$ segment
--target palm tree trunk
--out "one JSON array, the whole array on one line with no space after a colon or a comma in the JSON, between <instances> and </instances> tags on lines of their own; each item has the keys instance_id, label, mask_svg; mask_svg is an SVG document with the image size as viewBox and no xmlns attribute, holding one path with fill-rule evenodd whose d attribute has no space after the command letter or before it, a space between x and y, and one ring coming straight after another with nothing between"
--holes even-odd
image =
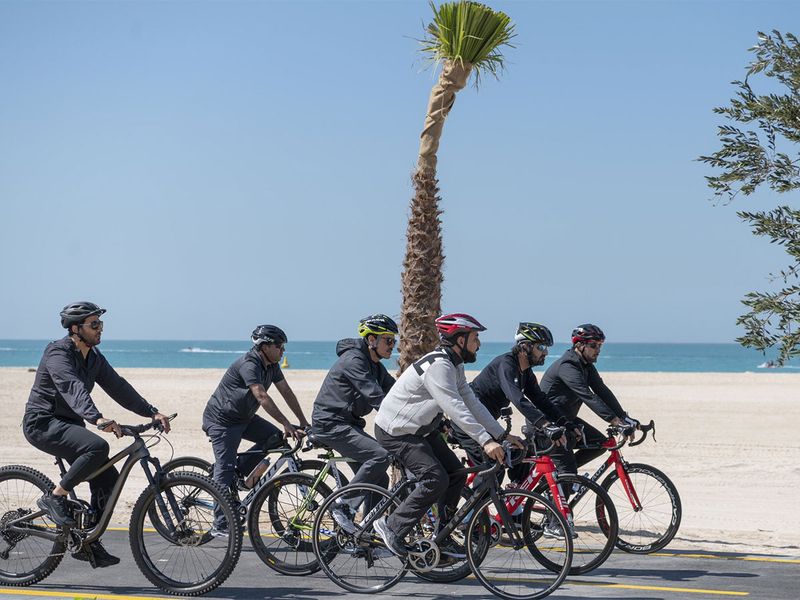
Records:
<instances>
[{"instance_id":1,"label":"palm tree trunk","mask_svg":"<svg viewBox=\"0 0 800 600\"><path fill-rule=\"evenodd\" d=\"M434 322L441 311L441 284L443 280L443 252L438 191L436 172L437 153L443 129L444 122L454 103L456 93L466 85L471 69L470 64L445 60L438 81L431 91L425 123L421 138L417 171L412 178L415 193L410 206L410 214L407 232L407 245L402 278L402 300L400 329L399 364L401 372L420 356L434 349L438 340Z\"/></svg>"}]
</instances>

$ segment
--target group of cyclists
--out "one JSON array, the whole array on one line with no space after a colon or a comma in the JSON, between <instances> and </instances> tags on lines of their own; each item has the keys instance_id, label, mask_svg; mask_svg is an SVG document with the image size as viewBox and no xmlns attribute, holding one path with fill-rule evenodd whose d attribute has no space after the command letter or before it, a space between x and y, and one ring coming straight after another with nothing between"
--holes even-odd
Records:
<instances>
[{"instance_id":1,"label":"group of cyclists","mask_svg":"<svg viewBox=\"0 0 800 600\"><path fill-rule=\"evenodd\" d=\"M524 451L527 443L497 422L502 409L512 405L524 416L531 437L557 440L551 456L560 471L572 473L603 451L575 449L581 438L600 443L606 437L577 416L583 403L610 424L635 429L640 423L628 416L594 367L606 337L598 326L586 323L573 329L571 347L547 368L540 385L531 367L542 365L554 340L548 327L534 322L520 322L511 351L495 358L468 384L464 365L475 362L484 325L470 315L453 312L435 320L441 344L411 364L396 381L381 362L391 357L400 330L394 320L381 313L360 319L357 338L340 340L335 347L338 359L327 374L315 399L310 424L279 366L288 338L277 325L259 325L251 335L253 347L228 368L204 409L202 427L210 440L215 460L212 478L226 488L233 486L235 469L247 473L261 459L257 451L236 457L242 439L254 443L250 450L265 452L287 439L308 436L350 459L355 475L350 483L368 483L386 487L392 457L400 461L417 480L413 490L386 519L378 519L373 526L389 550L402 559L408 552L407 536L428 508L436 504L444 524L453 513L466 482L462 463L441 433L445 417L450 437L463 448L473 463L505 460L503 441ZM109 443L85 427L86 422L120 438L120 425L102 415L90 396L96 383L122 407L155 420L168 433L169 419L134 390L109 364L99 351L105 310L92 302L82 301L66 305L59 315L68 335L49 344L44 351L25 410L22 433L33 446L71 464L57 486L36 502L58 526L75 525L65 496L109 458ZM112 466L90 481L92 509L99 515L119 474ZM73 556L103 568L119 563L97 540ZM354 530L355 507L341 501L331 513L343 530ZM273 383L296 418L297 426L276 406L268 392ZM211 535L223 537L229 534L222 512L216 513ZM375 411L374 437L365 430L365 416ZM444 556L464 553L455 543L441 549ZM256 414L260 406L283 430Z\"/></svg>"}]
</instances>

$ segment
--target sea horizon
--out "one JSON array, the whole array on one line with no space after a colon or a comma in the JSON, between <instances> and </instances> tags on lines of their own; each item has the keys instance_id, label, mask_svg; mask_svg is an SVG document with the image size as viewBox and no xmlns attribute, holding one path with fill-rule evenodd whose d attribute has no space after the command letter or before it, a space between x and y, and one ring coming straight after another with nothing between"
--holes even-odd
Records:
<instances>
[{"instance_id":1,"label":"sea horizon","mask_svg":"<svg viewBox=\"0 0 800 600\"><path fill-rule=\"evenodd\" d=\"M771 367L770 359L774 361L775 352L764 354L759 351L745 348L735 343L679 343L673 342L655 343L606 342L597 364L599 371L622 372L800 372L800 366L789 362L783 368ZM115 368L226 368L238 357L250 349L250 342L229 340L128 340L104 339L99 349ZM335 351L336 341L292 341L286 345L285 356L290 369L329 369L337 358ZM0 367L37 367L46 344L53 340L20 340L0 339ZM483 342L476 363L466 365L468 370L480 370L496 356L510 350L511 342ZM545 364L535 370L544 370L570 346L566 343L557 343L551 348ZM390 370L396 367L397 353L384 363Z\"/></svg>"}]
</instances>

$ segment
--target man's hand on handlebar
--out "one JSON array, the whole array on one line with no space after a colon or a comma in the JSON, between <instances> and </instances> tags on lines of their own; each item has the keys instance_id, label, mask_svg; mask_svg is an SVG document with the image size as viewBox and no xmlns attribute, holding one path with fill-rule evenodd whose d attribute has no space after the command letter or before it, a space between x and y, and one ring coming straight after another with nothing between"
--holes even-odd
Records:
<instances>
[{"instance_id":1,"label":"man's hand on handlebar","mask_svg":"<svg viewBox=\"0 0 800 600\"><path fill-rule=\"evenodd\" d=\"M153 421L157 421L161 430L165 433L169 433L170 429L171 430L169 417L159 412L152 416Z\"/></svg>"},{"instance_id":2,"label":"man's hand on handlebar","mask_svg":"<svg viewBox=\"0 0 800 600\"><path fill-rule=\"evenodd\" d=\"M283 424L284 432L284 438L292 438L296 440L301 440L306 434L306 430L299 427L296 427L288 422Z\"/></svg>"},{"instance_id":3,"label":"man's hand on handlebar","mask_svg":"<svg viewBox=\"0 0 800 600\"><path fill-rule=\"evenodd\" d=\"M492 439L491 439L483 445L483 450L487 455L498 463L502 463L505 459L505 451L502 446L502 445Z\"/></svg>"},{"instance_id":4,"label":"man's hand on handlebar","mask_svg":"<svg viewBox=\"0 0 800 600\"><path fill-rule=\"evenodd\" d=\"M547 437L553 442L555 446L561 446L566 447L567 442L565 432L565 428L551 423L546 423L542 428L542 430Z\"/></svg>"},{"instance_id":5,"label":"man's hand on handlebar","mask_svg":"<svg viewBox=\"0 0 800 600\"><path fill-rule=\"evenodd\" d=\"M99 418L95 424L99 429L105 433L113 433L117 438L121 438L123 434L119 425L116 421L109 419L103 418Z\"/></svg>"},{"instance_id":6,"label":"man's hand on handlebar","mask_svg":"<svg viewBox=\"0 0 800 600\"><path fill-rule=\"evenodd\" d=\"M524 450L526 447L526 442L518 436L511 434L507 434L504 441L507 441L517 448Z\"/></svg>"}]
</instances>

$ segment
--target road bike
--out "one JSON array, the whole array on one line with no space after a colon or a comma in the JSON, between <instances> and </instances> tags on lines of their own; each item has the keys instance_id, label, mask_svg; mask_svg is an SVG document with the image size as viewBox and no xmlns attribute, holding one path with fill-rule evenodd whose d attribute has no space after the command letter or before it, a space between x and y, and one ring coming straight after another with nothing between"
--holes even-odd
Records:
<instances>
[{"instance_id":1,"label":"road bike","mask_svg":"<svg viewBox=\"0 0 800 600\"><path fill-rule=\"evenodd\" d=\"M145 577L158 588L170 594L196 596L212 591L227 579L239 560L242 543L242 531L235 516L235 510L226 491L205 476L184 472L164 473L157 458L150 455L149 448L160 441L163 432L156 421L140 425L120 425L121 435L133 437L134 441L86 479L91 479L124 459L119 476L102 512L96 515L87 501L79 499L73 489L67 500L76 521L76 526L57 526L46 512L38 508L36 502L43 494L51 492L55 486L47 476L29 467L13 465L0 468L0 583L13 586L28 586L40 581L52 573L67 553L91 552L89 545L104 535L133 466L139 461L149 483L134 505L130 516L129 541L135 562ZM219 539L210 534L216 506L234 527L228 537ZM66 471L64 461L57 457L56 462L63 476ZM156 432L150 436L140 435L152 429Z\"/></svg>"},{"instance_id":2,"label":"road bike","mask_svg":"<svg viewBox=\"0 0 800 600\"><path fill-rule=\"evenodd\" d=\"M433 532L426 531L427 515L411 532L408 556L403 560L391 553L373 527L375 520L391 515L416 479L406 475L389 490L371 484L351 484L332 493L317 511L313 529L313 545L321 567L328 577L343 589L357 593L381 592L396 584L409 570L419 573L431 573L447 555L443 550L457 549L465 555L470 569L481 583L495 595L512 600L531 600L549 595L562 583L570 568L573 548L568 524L558 509L541 495L521 489L500 489L496 475L504 466L497 463L464 469L458 474L479 473L481 481L469 493L449 522L438 525ZM332 514L339 501L357 507L352 529L348 530L337 523ZM534 521L515 520L505 506L518 499L535 517ZM560 537L541 544L541 521L547 521L560 533ZM542 565L542 556L562 565L557 573ZM491 523L499 523L501 535L493 536ZM457 537L464 540L459 548ZM507 455L512 454L506 444Z\"/></svg>"}]
</instances>

